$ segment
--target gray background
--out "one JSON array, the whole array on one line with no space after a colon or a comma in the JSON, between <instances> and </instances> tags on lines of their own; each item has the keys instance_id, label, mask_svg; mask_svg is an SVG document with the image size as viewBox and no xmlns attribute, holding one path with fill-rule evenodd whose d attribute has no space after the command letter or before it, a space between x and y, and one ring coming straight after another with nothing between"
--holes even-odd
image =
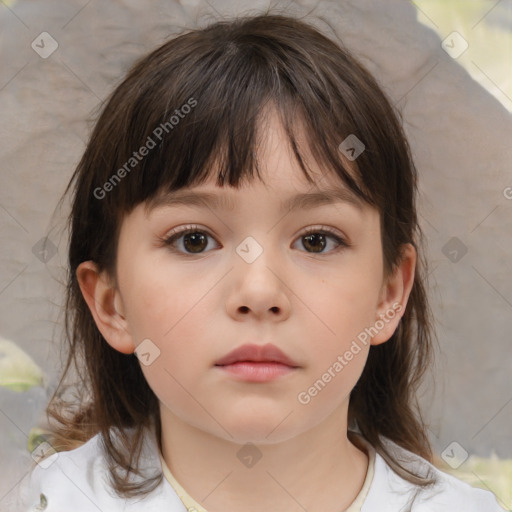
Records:
<instances>
[{"instance_id":1,"label":"gray background","mask_svg":"<svg viewBox=\"0 0 512 512\"><path fill-rule=\"evenodd\" d=\"M426 382L421 400L430 424L431 439L437 454L455 440L471 454L512 457L512 373L511 342L512 322L512 200L505 198L504 190L512 185L512 118L505 105L512 109L512 102L498 82L493 84L502 94L499 102L442 49L440 36L417 20L415 5L404 0L355 0L334 2L323 0L273 4L289 12L326 17L348 47L354 51L378 78L401 112L421 177L420 219L427 238L431 294L436 320L440 348L434 373ZM40 418L58 371L63 295L61 283L65 277L66 237L62 230L66 211L53 211L86 144L92 114L137 56L142 55L185 26L195 26L221 14L254 13L269 3L254 0L236 3L236 8L223 1L62 1L0 3L0 180L0 336L16 341L48 374L48 386L21 394L0 388L0 503L25 475L30 457L26 450L27 434ZM484 10L474 21L483 24L502 24L501 29L511 31L512 2L503 0L494 9ZM477 38L476 27L465 55L492 81L492 73L478 51L479 45L493 44ZM30 46L44 30L58 42L58 49L44 60ZM47 263L40 261L32 251L35 244L47 236L59 251ZM511 48L493 48L510 76ZM320 21L318 26L329 35L329 27Z\"/></svg>"}]
</instances>

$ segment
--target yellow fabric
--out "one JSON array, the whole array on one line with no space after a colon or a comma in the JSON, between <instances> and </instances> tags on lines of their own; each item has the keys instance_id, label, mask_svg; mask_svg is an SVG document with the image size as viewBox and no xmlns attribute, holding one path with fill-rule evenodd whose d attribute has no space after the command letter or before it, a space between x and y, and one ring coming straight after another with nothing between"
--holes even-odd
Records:
<instances>
[{"instance_id":1,"label":"yellow fabric","mask_svg":"<svg viewBox=\"0 0 512 512\"><path fill-rule=\"evenodd\" d=\"M160 452L160 459L163 473L166 479L173 488L176 493L186 508L188 512L208 512L190 496L177 481L172 474Z\"/></svg>"},{"instance_id":2,"label":"yellow fabric","mask_svg":"<svg viewBox=\"0 0 512 512\"><path fill-rule=\"evenodd\" d=\"M367 449L367 453L369 460L367 474L360 492L352 503L344 512L361 512L362 507L370 489L373 480L375 467L375 449L361 437L360 437Z\"/></svg>"},{"instance_id":3,"label":"yellow fabric","mask_svg":"<svg viewBox=\"0 0 512 512\"><path fill-rule=\"evenodd\" d=\"M161 454L160 455L160 459L163 473L166 479L173 488L180 499L189 512L208 512L189 495L177 481L171 472ZM369 464L367 474L362 488L358 495L349 507L343 512L360 512L363 504L369 491L374 476L375 458L375 451L371 445L365 442L367 449L367 454L369 458Z\"/></svg>"}]
</instances>

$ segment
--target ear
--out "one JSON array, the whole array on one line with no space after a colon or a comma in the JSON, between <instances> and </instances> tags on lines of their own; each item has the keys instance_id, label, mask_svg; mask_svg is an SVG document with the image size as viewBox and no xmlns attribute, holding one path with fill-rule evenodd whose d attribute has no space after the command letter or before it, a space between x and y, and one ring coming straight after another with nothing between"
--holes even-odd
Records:
<instances>
[{"instance_id":1,"label":"ear","mask_svg":"<svg viewBox=\"0 0 512 512\"><path fill-rule=\"evenodd\" d=\"M379 299L375 329L379 332L372 338L371 345L378 345L388 340L393 334L397 328L401 318L404 313L414 281L417 256L416 250L412 244L408 243L401 246L401 259L398 266L394 270L385 280L382 287Z\"/></svg>"},{"instance_id":2,"label":"ear","mask_svg":"<svg viewBox=\"0 0 512 512\"><path fill-rule=\"evenodd\" d=\"M105 271L99 272L96 264L91 261L86 261L79 265L76 272L77 279L83 296L90 310L96 324L99 330L105 339L112 347L120 352L127 354L133 353L135 349L133 341L128 328L128 324L124 316L124 308L119 291L112 285L110 280Z\"/></svg>"}]
</instances>

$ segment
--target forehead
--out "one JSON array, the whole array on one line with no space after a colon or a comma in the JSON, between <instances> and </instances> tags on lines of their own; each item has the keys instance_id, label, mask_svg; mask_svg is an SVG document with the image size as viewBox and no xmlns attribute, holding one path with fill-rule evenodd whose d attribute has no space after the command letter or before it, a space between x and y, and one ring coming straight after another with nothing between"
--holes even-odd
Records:
<instances>
[{"instance_id":1,"label":"forehead","mask_svg":"<svg viewBox=\"0 0 512 512\"><path fill-rule=\"evenodd\" d=\"M226 187L216 187L204 186L188 187L180 190L159 195L146 205L147 215L156 209L164 207L194 207L233 212L239 207L241 199L237 196L243 195L243 190ZM290 189L286 191L279 189L270 194L280 201L280 209L281 213L299 210L305 210L327 205L346 205L362 213L365 208L365 203L351 191L341 184L335 186L325 187L311 187L305 190Z\"/></svg>"}]
</instances>

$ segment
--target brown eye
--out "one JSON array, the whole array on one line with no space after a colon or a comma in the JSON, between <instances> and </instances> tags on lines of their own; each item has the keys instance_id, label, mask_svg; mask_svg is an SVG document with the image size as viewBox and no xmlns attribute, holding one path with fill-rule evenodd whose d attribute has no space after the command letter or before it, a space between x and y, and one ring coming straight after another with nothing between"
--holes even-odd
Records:
<instances>
[{"instance_id":1,"label":"brown eye","mask_svg":"<svg viewBox=\"0 0 512 512\"><path fill-rule=\"evenodd\" d=\"M189 252L196 253L200 252L206 248L207 244L207 240L206 236L202 233L198 232L187 234L183 236L183 245Z\"/></svg>"},{"instance_id":2,"label":"brown eye","mask_svg":"<svg viewBox=\"0 0 512 512\"><path fill-rule=\"evenodd\" d=\"M178 232L165 239L164 243L174 251L183 254L200 254L206 252L205 250L208 246L209 239L214 239L209 234L196 228L189 228Z\"/></svg>"},{"instance_id":3,"label":"brown eye","mask_svg":"<svg viewBox=\"0 0 512 512\"><path fill-rule=\"evenodd\" d=\"M350 244L336 232L327 226L322 226L324 227L311 228L305 233L300 236L296 243L301 242L300 245L309 253L325 255L331 254L343 249L350 247Z\"/></svg>"},{"instance_id":4,"label":"brown eye","mask_svg":"<svg viewBox=\"0 0 512 512\"><path fill-rule=\"evenodd\" d=\"M325 238L327 237L323 234L319 233L313 233L315 234L310 234L302 237L303 243L304 248L311 249L311 252L322 252L324 248L325 248L327 244Z\"/></svg>"},{"instance_id":5,"label":"brown eye","mask_svg":"<svg viewBox=\"0 0 512 512\"><path fill-rule=\"evenodd\" d=\"M208 248L209 240L213 240L215 244L219 247L213 236L197 227L190 226L173 234L164 240L164 244L170 248L173 252L186 255L200 254L209 252ZM300 240L302 246L308 253L319 254L329 254L350 246L344 239L325 228L310 231L300 236L296 243Z\"/></svg>"}]
</instances>

